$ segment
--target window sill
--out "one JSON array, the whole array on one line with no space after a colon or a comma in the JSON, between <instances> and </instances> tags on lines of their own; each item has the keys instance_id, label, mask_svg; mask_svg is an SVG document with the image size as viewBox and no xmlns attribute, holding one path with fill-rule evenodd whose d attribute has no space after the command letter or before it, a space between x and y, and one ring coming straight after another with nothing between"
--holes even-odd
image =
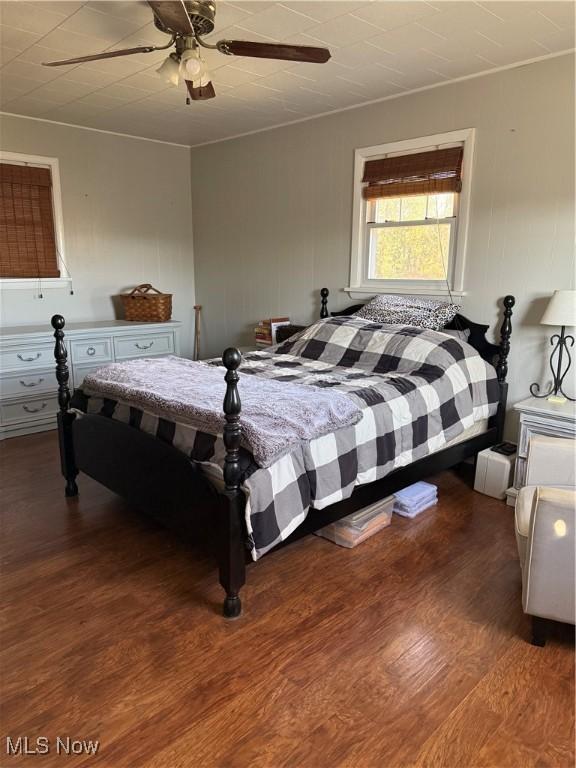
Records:
<instances>
[{"instance_id":1,"label":"window sill","mask_svg":"<svg viewBox=\"0 0 576 768\"><path fill-rule=\"evenodd\" d=\"M351 286L344 288L351 298L364 298L368 295L372 296L380 294L422 295L427 296L445 296L449 297L460 298L467 295L467 291L457 290L449 290L445 287L441 288L416 286L404 286L360 285L358 286Z\"/></svg>"},{"instance_id":2,"label":"window sill","mask_svg":"<svg viewBox=\"0 0 576 768\"><path fill-rule=\"evenodd\" d=\"M59 278L0 278L0 290L10 289L29 290L37 290L40 286L42 290L53 289L70 289L72 284L72 279L64 276Z\"/></svg>"}]
</instances>

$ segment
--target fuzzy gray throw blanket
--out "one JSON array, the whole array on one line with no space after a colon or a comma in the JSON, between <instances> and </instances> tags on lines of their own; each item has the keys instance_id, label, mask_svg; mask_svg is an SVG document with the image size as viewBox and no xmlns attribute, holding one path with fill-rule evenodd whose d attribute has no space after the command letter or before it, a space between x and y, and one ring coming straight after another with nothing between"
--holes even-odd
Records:
<instances>
[{"instance_id":1,"label":"fuzzy gray throw blanket","mask_svg":"<svg viewBox=\"0 0 576 768\"><path fill-rule=\"evenodd\" d=\"M192 424L196 429L215 435L222 434L224 419L222 407L226 386L224 379L225 368L170 356L162 358L139 359L108 365L85 377L82 387L86 394L107 397L151 412L158 416ZM244 447L250 450L259 466L267 467L302 443L358 422L361 417L361 411L349 396L333 390L289 382L280 382L252 375L243 375L240 370L238 388L242 404L240 418Z\"/></svg>"}]
</instances>

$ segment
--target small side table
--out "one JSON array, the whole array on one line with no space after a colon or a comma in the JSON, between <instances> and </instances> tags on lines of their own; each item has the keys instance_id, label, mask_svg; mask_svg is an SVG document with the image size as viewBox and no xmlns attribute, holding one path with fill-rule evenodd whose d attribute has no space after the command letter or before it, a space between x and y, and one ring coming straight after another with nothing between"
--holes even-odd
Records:
<instances>
[{"instance_id":1,"label":"small side table","mask_svg":"<svg viewBox=\"0 0 576 768\"><path fill-rule=\"evenodd\" d=\"M514 405L514 409L520 413L520 421L513 487L507 491L507 504L514 505L518 490L525 485L527 452L530 438L534 435L543 435L576 439L576 403L568 401L561 404L550 403L545 399L540 399L531 397Z\"/></svg>"}]
</instances>

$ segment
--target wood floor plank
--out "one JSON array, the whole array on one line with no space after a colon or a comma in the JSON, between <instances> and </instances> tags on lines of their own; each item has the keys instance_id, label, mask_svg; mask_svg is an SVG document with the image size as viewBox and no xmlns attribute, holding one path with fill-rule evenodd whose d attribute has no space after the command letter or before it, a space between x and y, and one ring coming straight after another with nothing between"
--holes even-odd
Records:
<instances>
[{"instance_id":1,"label":"wood floor plank","mask_svg":"<svg viewBox=\"0 0 576 768\"><path fill-rule=\"evenodd\" d=\"M439 506L414 520L395 518L391 526L351 551L312 535L249 566L242 619L226 623L219 614L221 599L214 558L201 544L162 529L90 479L81 476L79 500L65 501L53 432L5 441L1 447L2 557L0 765L62 766L62 755L7 757L1 752L7 735L89 738L102 740L97 756L66 757L68 766L119 768L406 768L416 766L455 768L517 766L564 768L574 764L574 648L571 628L558 626L544 649L528 645L529 623L521 609L519 572L510 507L472 491L467 478L452 470L430 479L439 485Z\"/></svg>"}]
</instances>

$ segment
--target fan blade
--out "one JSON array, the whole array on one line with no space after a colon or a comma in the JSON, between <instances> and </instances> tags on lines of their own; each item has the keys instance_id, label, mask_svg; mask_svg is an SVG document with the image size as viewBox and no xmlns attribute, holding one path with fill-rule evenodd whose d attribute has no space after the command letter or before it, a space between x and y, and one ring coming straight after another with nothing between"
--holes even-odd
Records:
<instances>
[{"instance_id":1,"label":"fan blade","mask_svg":"<svg viewBox=\"0 0 576 768\"><path fill-rule=\"evenodd\" d=\"M205 86L194 87L193 82L187 80L185 81L189 95L192 100L207 100L215 97L216 96L213 84L211 81Z\"/></svg>"},{"instance_id":2,"label":"fan blade","mask_svg":"<svg viewBox=\"0 0 576 768\"><path fill-rule=\"evenodd\" d=\"M194 31L183 0L162 0L158 1L148 0L148 3L153 12L165 29L175 34L189 35L193 35Z\"/></svg>"},{"instance_id":3,"label":"fan blade","mask_svg":"<svg viewBox=\"0 0 576 768\"><path fill-rule=\"evenodd\" d=\"M231 55L277 59L293 61L316 63L326 63L330 58L330 50L323 48L310 46L288 45L277 43L264 43L236 40L222 40L217 43L218 50L223 53Z\"/></svg>"},{"instance_id":4,"label":"fan blade","mask_svg":"<svg viewBox=\"0 0 576 768\"><path fill-rule=\"evenodd\" d=\"M44 66L58 66L76 64L93 61L141 53L148 53L157 50L152 46L142 46L137 48L114 50L92 55L57 61L43 63Z\"/></svg>"}]
</instances>

